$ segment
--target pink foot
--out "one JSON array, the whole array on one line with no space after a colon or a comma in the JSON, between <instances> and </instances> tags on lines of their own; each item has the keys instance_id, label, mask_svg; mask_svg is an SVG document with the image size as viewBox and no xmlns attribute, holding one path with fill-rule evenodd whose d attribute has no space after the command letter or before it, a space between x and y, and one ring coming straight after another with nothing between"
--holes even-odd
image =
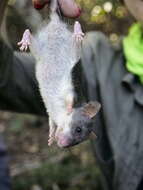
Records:
<instances>
[{"instance_id":1,"label":"pink foot","mask_svg":"<svg viewBox=\"0 0 143 190\"><path fill-rule=\"evenodd\" d=\"M68 113L66 114L70 114L73 110L73 103L71 103L67 105L67 111Z\"/></svg>"},{"instance_id":2,"label":"pink foot","mask_svg":"<svg viewBox=\"0 0 143 190\"><path fill-rule=\"evenodd\" d=\"M66 104L67 114L69 114L73 111L74 99L74 95L71 93L70 93L66 95L65 104Z\"/></svg>"},{"instance_id":3,"label":"pink foot","mask_svg":"<svg viewBox=\"0 0 143 190\"><path fill-rule=\"evenodd\" d=\"M51 146L52 145L54 141L54 137L49 137L48 142L48 146Z\"/></svg>"},{"instance_id":4,"label":"pink foot","mask_svg":"<svg viewBox=\"0 0 143 190\"><path fill-rule=\"evenodd\" d=\"M25 31L23 35L22 39L19 43L18 41L18 44L20 47L21 52L22 51L26 51L28 48L30 44L31 38L31 34L29 29L25 30Z\"/></svg>"},{"instance_id":5,"label":"pink foot","mask_svg":"<svg viewBox=\"0 0 143 190\"><path fill-rule=\"evenodd\" d=\"M74 37L76 42L79 43L83 40L84 34L81 28L81 26L79 22L77 20L74 25L74 32L73 37Z\"/></svg>"}]
</instances>

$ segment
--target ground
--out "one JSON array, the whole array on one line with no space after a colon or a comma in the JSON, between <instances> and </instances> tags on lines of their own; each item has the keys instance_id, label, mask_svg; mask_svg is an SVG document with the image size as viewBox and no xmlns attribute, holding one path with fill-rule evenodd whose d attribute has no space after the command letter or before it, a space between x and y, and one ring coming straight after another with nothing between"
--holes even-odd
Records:
<instances>
[{"instance_id":1,"label":"ground","mask_svg":"<svg viewBox=\"0 0 143 190\"><path fill-rule=\"evenodd\" d=\"M60 149L55 145L48 148L48 122L47 118L38 118L34 116L27 115L13 114L5 112L0 112L0 131L3 135L5 139L7 145L10 158L10 170L13 181L13 190L75 190L86 189L84 190L101 189L99 181L100 172L97 166L96 161L94 157L91 149L91 145L89 140L79 145L69 149Z\"/></svg>"}]
</instances>

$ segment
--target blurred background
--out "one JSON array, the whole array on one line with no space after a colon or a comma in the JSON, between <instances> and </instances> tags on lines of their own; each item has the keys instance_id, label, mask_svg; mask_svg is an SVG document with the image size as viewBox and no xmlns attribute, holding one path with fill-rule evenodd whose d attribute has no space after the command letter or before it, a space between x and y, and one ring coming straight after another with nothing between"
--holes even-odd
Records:
<instances>
[{"instance_id":1,"label":"blurred background","mask_svg":"<svg viewBox=\"0 0 143 190\"><path fill-rule=\"evenodd\" d=\"M47 144L48 136L48 122L47 118L42 118L30 115L16 114L17 113L0 112L0 132L4 137L8 148L10 159L10 171L13 182L13 190L78 190L82 189L87 190L102 190L102 178L101 173L96 163L96 159L92 151L90 141L85 142L77 146L64 150L60 149L55 146L49 148ZM129 27L134 20L128 13L124 5L114 0L106 1L108 0L77 0L83 10L82 15L79 19L85 32L93 30L101 31L106 34L111 42L118 44L122 36L127 33ZM30 0L9 0L8 6L2 27L2 35L5 40L13 49L17 50L17 43L21 38L23 32L26 28L30 28L32 31L36 31L42 21L47 15L47 10L38 11L34 9ZM75 20L64 19L70 26Z\"/></svg>"}]
</instances>

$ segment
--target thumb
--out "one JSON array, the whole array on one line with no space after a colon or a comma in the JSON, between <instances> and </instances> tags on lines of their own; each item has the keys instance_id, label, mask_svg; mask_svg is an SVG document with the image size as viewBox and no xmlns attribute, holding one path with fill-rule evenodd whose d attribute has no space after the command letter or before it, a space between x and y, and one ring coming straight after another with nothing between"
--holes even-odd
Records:
<instances>
[{"instance_id":1,"label":"thumb","mask_svg":"<svg viewBox=\"0 0 143 190\"><path fill-rule=\"evenodd\" d=\"M58 0L60 8L64 16L68 17L73 18L79 17L81 13L81 9L77 4L75 1L76 0Z\"/></svg>"}]
</instances>

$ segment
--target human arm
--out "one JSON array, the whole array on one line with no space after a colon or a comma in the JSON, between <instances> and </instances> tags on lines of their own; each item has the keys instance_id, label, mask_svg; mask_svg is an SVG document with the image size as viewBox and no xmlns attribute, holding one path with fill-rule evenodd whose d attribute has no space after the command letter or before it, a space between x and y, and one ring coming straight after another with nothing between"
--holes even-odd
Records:
<instances>
[{"instance_id":1,"label":"human arm","mask_svg":"<svg viewBox=\"0 0 143 190\"><path fill-rule=\"evenodd\" d=\"M0 63L0 109L2 110L6 110L18 112L23 113L28 113L40 115L46 115L44 105L40 96L38 87L37 82L35 76L35 65L34 60L31 55L17 52L13 52L11 48L9 48L1 39L0 44L0 54L1 58Z\"/></svg>"}]
</instances>

